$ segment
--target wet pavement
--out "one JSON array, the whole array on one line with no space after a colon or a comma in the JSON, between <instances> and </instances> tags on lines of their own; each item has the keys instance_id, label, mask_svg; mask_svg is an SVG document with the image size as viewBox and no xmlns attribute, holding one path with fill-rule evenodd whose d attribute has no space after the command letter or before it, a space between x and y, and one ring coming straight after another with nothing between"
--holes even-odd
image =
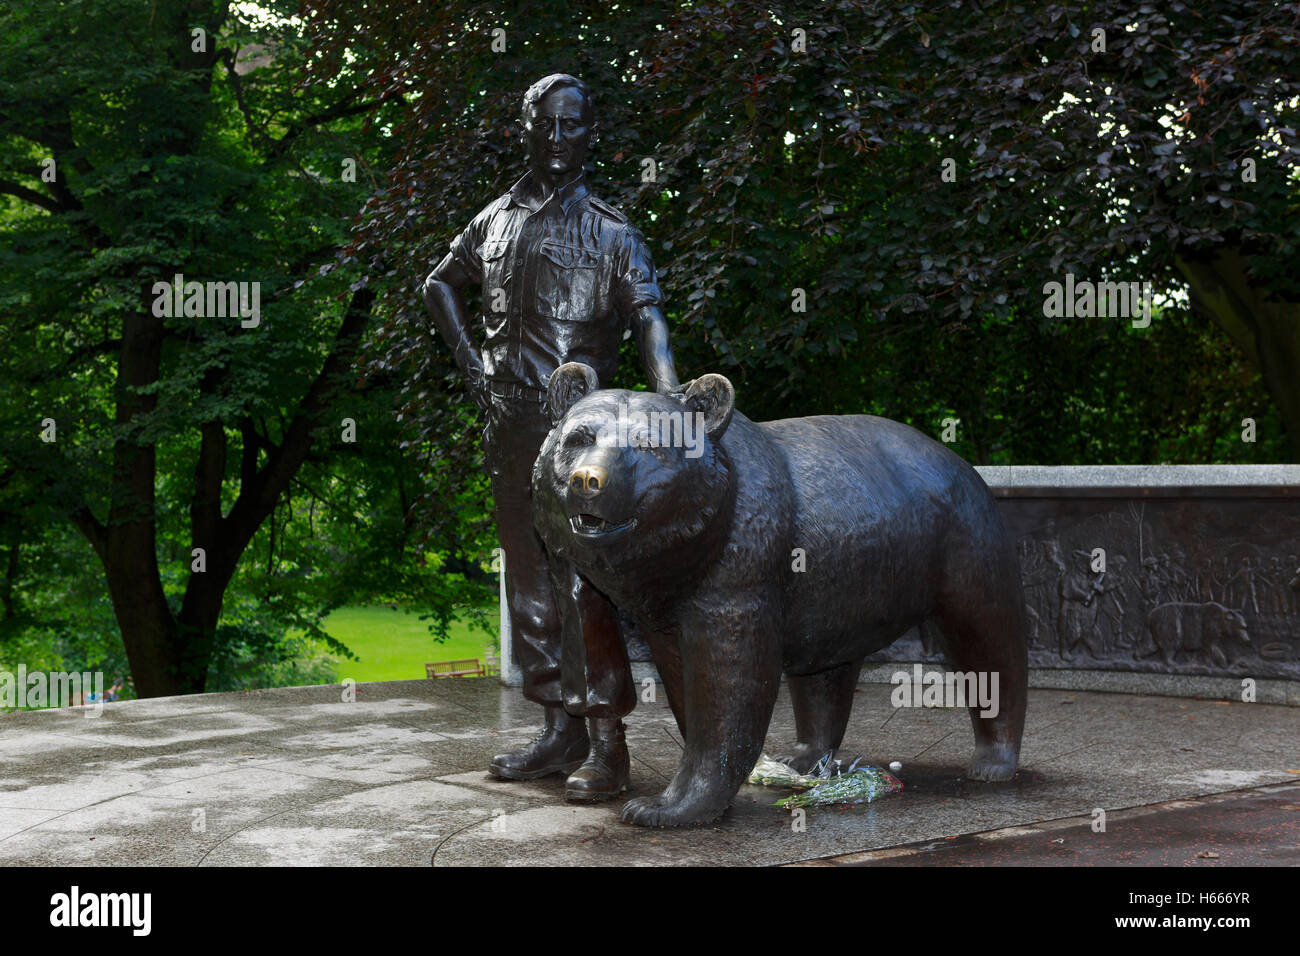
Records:
<instances>
[{"instance_id":1,"label":"wet pavement","mask_svg":"<svg viewBox=\"0 0 1300 956\"><path fill-rule=\"evenodd\" d=\"M1009 784L969 784L962 776L973 742L964 709L893 709L888 685L860 685L844 751L880 765L901 760L904 792L855 809L812 809L801 819L771 805L787 792L746 786L719 824L684 830L646 830L621 824L617 803L585 807L565 803L561 777L516 783L498 781L484 772L491 755L520 746L539 729L541 710L490 679L356 684L354 701L337 685L122 702L89 720L73 709L0 715L0 865L699 865L770 865L815 860L1063 820L1088 820L1097 808L1109 814L1107 834L1053 833L1067 843L1040 845L1038 831L1009 835L1030 859L1077 865L1090 849L1123 852L1124 840L1149 830L1128 829L1123 809L1296 782L1300 770L1300 707L1054 690L1032 690L1019 777ZM1284 805L1300 804L1300 794L1259 808L1244 803L1223 819L1221 840L1187 834L1187 847L1203 843L1228 861L1278 853L1270 862L1295 862L1295 833ZM640 704L627 723L633 766L630 797L664 788L681 754L676 727L660 689L656 701ZM776 754L794 742L793 720L783 688L766 749ZM1169 862L1187 862L1172 849Z\"/></svg>"},{"instance_id":2,"label":"wet pavement","mask_svg":"<svg viewBox=\"0 0 1300 956\"><path fill-rule=\"evenodd\" d=\"M1055 821L1030 827L1016 827L831 858L798 865L913 867L954 866L1168 866L1179 867L1300 866L1300 783L1253 789L1110 812L1102 816Z\"/></svg>"}]
</instances>

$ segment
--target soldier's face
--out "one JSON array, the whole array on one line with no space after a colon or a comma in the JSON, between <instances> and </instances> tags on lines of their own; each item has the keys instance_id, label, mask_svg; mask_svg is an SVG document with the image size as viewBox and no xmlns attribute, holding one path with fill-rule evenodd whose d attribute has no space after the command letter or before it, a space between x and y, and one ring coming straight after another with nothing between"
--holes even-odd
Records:
<instances>
[{"instance_id":1,"label":"soldier's face","mask_svg":"<svg viewBox=\"0 0 1300 956\"><path fill-rule=\"evenodd\" d=\"M544 172L554 181L562 183L580 172L585 161L592 132L592 125L585 115L584 98L576 88L564 87L550 92L540 101L524 124L524 131L528 144L531 165L537 170Z\"/></svg>"}]
</instances>

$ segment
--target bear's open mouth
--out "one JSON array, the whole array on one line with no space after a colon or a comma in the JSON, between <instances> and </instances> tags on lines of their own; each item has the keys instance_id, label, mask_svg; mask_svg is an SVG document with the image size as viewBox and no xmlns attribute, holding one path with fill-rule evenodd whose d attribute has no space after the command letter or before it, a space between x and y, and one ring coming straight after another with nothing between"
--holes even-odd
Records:
<instances>
[{"instance_id":1,"label":"bear's open mouth","mask_svg":"<svg viewBox=\"0 0 1300 956\"><path fill-rule=\"evenodd\" d=\"M584 513L578 513L570 517L571 530L576 534L588 537L599 536L630 528L636 523L634 518L619 524L614 524L597 516Z\"/></svg>"}]
</instances>

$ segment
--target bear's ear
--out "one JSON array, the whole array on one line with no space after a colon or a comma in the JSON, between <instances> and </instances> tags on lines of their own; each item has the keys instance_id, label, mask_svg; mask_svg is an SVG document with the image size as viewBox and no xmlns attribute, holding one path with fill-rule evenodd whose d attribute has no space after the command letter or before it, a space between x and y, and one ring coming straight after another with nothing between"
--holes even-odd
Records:
<instances>
[{"instance_id":1,"label":"bear's ear","mask_svg":"<svg viewBox=\"0 0 1300 956\"><path fill-rule=\"evenodd\" d=\"M574 404L589 393L599 389L599 382L595 370L583 363L569 362L557 368L549 380L547 391L547 399L553 424L557 424Z\"/></svg>"},{"instance_id":2,"label":"bear's ear","mask_svg":"<svg viewBox=\"0 0 1300 956\"><path fill-rule=\"evenodd\" d=\"M732 384L726 377L715 373L708 373L690 382L686 389L683 401L687 408L703 414L706 432L712 441L718 440L729 425L734 409L735 396Z\"/></svg>"}]
</instances>

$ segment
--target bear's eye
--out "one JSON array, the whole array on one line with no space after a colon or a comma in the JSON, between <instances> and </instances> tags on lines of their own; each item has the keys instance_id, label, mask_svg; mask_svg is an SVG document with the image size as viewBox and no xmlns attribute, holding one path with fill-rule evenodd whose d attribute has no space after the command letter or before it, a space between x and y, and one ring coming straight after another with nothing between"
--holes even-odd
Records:
<instances>
[{"instance_id":1,"label":"bear's eye","mask_svg":"<svg viewBox=\"0 0 1300 956\"><path fill-rule=\"evenodd\" d=\"M567 448L578 448L590 446L595 442L595 434L588 426L579 426L566 434L563 440L563 445Z\"/></svg>"},{"instance_id":2,"label":"bear's eye","mask_svg":"<svg viewBox=\"0 0 1300 956\"><path fill-rule=\"evenodd\" d=\"M644 431L629 432L627 436L627 443L630 448L647 449L654 447L650 439L649 433Z\"/></svg>"}]
</instances>

